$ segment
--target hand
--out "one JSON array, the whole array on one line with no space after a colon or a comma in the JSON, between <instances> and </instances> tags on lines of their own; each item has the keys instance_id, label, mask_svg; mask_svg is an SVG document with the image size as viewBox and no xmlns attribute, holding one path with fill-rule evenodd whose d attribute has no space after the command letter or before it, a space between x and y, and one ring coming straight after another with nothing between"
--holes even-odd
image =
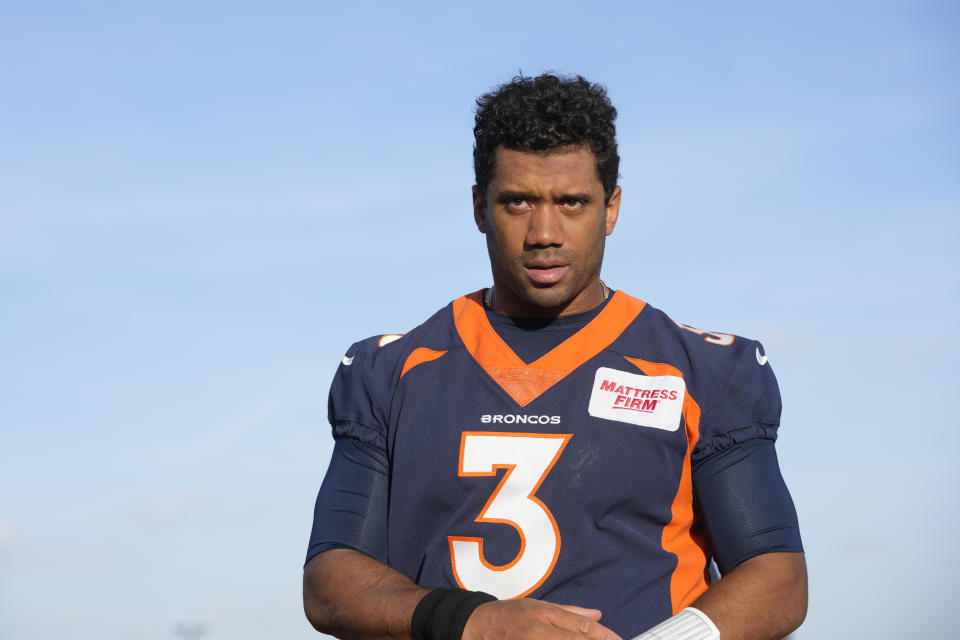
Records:
<instances>
[{"instance_id":1,"label":"hand","mask_svg":"<svg viewBox=\"0 0 960 640\"><path fill-rule=\"evenodd\" d=\"M490 601L476 608L468 620L461 640L621 640L619 636L599 623L601 612L595 609L587 609L570 605L558 605L532 599Z\"/></svg>"}]
</instances>

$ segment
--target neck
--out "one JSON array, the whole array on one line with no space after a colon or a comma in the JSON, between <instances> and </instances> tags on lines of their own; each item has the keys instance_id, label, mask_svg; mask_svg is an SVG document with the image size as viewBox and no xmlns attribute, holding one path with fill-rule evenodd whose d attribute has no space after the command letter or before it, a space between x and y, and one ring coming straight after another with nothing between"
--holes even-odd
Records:
<instances>
[{"instance_id":1,"label":"neck","mask_svg":"<svg viewBox=\"0 0 960 640\"><path fill-rule=\"evenodd\" d=\"M582 294L564 304L553 307L539 307L527 304L523 305L513 304L503 296L498 297L496 286L485 289L483 295L484 307L508 316L522 318L551 318L587 312L605 302L609 297L609 290L606 284L598 278L595 287L591 286L590 290L593 294L584 301ZM573 304L578 301L582 304ZM519 306L522 310L518 311Z\"/></svg>"}]
</instances>

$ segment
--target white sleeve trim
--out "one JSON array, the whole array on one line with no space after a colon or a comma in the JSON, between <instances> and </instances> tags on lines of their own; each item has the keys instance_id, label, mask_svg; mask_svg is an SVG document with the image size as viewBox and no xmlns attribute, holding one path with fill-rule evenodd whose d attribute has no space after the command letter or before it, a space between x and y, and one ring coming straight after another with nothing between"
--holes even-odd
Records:
<instances>
[{"instance_id":1,"label":"white sleeve trim","mask_svg":"<svg viewBox=\"0 0 960 640\"><path fill-rule=\"evenodd\" d=\"M634 638L633 640L720 640L720 632L706 614L692 607L687 607L672 617Z\"/></svg>"}]
</instances>

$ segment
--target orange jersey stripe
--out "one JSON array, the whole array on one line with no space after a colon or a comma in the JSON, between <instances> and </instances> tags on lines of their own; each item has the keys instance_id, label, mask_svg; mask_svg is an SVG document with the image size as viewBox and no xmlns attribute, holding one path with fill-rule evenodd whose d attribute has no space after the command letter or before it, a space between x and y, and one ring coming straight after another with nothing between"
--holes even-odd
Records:
<instances>
[{"instance_id":1,"label":"orange jersey stripe","mask_svg":"<svg viewBox=\"0 0 960 640\"><path fill-rule=\"evenodd\" d=\"M699 437L700 406L685 390L682 410L687 438L687 448L683 463L681 477L677 492L671 506L672 517L662 532L661 547L677 556L677 565L671 577L671 601L674 614L693 603L708 587L705 576L707 561L702 542L697 540L692 531L696 518L693 507L693 493L690 454ZM624 357L648 376L668 375L683 378L682 372L670 364L645 361L639 358Z\"/></svg>"},{"instance_id":2,"label":"orange jersey stripe","mask_svg":"<svg viewBox=\"0 0 960 640\"><path fill-rule=\"evenodd\" d=\"M420 347L413 350L409 355L405 361L401 371L400 378L402 378L409 370L418 365L427 362L438 359L448 352L445 350L439 351L430 349L425 347Z\"/></svg>"},{"instance_id":3,"label":"orange jersey stripe","mask_svg":"<svg viewBox=\"0 0 960 640\"><path fill-rule=\"evenodd\" d=\"M581 365L604 349L617 338L644 308L646 303L617 291L601 312L582 329L533 363L526 364L515 354L490 325L482 301L482 290L454 300L453 311L456 328L467 350L494 381L521 406L525 406Z\"/></svg>"}]
</instances>

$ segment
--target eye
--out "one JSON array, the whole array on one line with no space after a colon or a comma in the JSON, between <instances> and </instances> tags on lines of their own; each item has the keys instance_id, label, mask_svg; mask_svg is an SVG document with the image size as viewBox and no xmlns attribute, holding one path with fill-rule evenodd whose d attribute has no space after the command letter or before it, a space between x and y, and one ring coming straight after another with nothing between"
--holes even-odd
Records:
<instances>
[{"instance_id":1,"label":"eye","mask_svg":"<svg viewBox=\"0 0 960 640\"><path fill-rule=\"evenodd\" d=\"M585 203L582 199L577 198L573 197L566 197L560 200L559 205L565 209L570 210L577 210L583 207Z\"/></svg>"},{"instance_id":2,"label":"eye","mask_svg":"<svg viewBox=\"0 0 960 640\"><path fill-rule=\"evenodd\" d=\"M511 198L505 201L506 207L511 211L518 212L522 212L527 210L532 206L528 201L521 198Z\"/></svg>"}]
</instances>

